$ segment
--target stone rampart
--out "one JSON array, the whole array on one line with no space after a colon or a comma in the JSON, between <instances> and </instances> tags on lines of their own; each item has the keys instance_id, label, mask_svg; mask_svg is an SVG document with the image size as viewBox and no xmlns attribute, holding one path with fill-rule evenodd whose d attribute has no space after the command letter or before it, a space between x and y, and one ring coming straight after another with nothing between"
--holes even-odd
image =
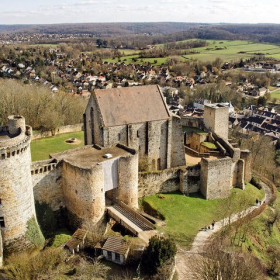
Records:
<instances>
[{"instance_id":1,"label":"stone rampart","mask_svg":"<svg viewBox=\"0 0 280 280\"><path fill-rule=\"evenodd\" d=\"M31 127L25 126L25 119L21 116L9 116L8 121L8 127L1 128L2 134L0 140L0 183L2 228L1 228L3 239L4 248L7 253L24 250L34 247L36 242L35 239L40 237L40 233L36 218L30 166L31 162L30 144L32 132ZM28 230L28 224L31 222L38 230L38 236L34 231L32 238L27 234Z\"/></svg>"},{"instance_id":2,"label":"stone rampart","mask_svg":"<svg viewBox=\"0 0 280 280\"><path fill-rule=\"evenodd\" d=\"M203 157L200 163L201 165L201 192L205 198L210 200L213 199L220 198L228 196L231 188L232 188L231 184L232 172L232 159L229 157L224 157L226 158L211 160L204 158Z\"/></svg>"},{"instance_id":3,"label":"stone rampart","mask_svg":"<svg viewBox=\"0 0 280 280\"><path fill-rule=\"evenodd\" d=\"M200 178L201 168L200 164L196 164L198 165L188 166L186 169L186 170L181 169L180 172L180 191L185 194L195 193L200 191Z\"/></svg>"},{"instance_id":4,"label":"stone rampart","mask_svg":"<svg viewBox=\"0 0 280 280\"><path fill-rule=\"evenodd\" d=\"M46 131L35 133L33 134L32 139L33 140L50 137L61 134L74 132L83 131L83 125L81 122L80 124L70 125L63 126L59 127L52 131Z\"/></svg>"},{"instance_id":5,"label":"stone rampart","mask_svg":"<svg viewBox=\"0 0 280 280\"><path fill-rule=\"evenodd\" d=\"M144 196L152 195L158 193L165 193L177 191L179 190L180 178L179 172L180 168L169 168L171 169L160 170L162 171L148 172L139 172L138 190L138 194L139 198L143 197Z\"/></svg>"},{"instance_id":6,"label":"stone rampart","mask_svg":"<svg viewBox=\"0 0 280 280\"><path fill-rule=\"evenodd\" d=\"M181 191L183 193L192 193L200 191L200 165L195 165L193 166L184 166L173 168L152 172L139 172L138 194L139 198L144 196L153 195L159 193L168 193L177 191Z\"/></svg>"},{"instance_id":7,"label":"stone rampart","mask_svg":"<svg viewBox=\"0 0 280 280\"><path fill-rule=\"evenodd\" d=\"M250 182L250 181L252 177L252 173L251 169L252 161L251 163L252 159L251 152L248 150L241 150L240 158L244 160L244 179L245 181Z\"/></svg>"},{"instance_id":8,"label":"stone rampart","mask_svg":"<svg viewBox=\"0 0 280 280\"><path fill-rule=\"evenodd\" d=\"M33 163L31 167L32 182L33 184L34 199L41 204L46 202L50 206L53 211L58 211L61 207L65 207L64 196L62 190L62 173L60 168L57 168L57 163L51 160L42 161Z\"/></svg>"},{"instance_id":9,"label":"stone rampart","mask_svg":"<svg viewBox=\"0 0 280 280\"><path fill-rule=\"evenodd\" d=\"M78 167L73 165L69 162L63 160L62 173L62 186L63 192L65 199L65 205L69 212L70 213L74 213L77 218L83 221L83 225L90 227L100 220L104 213L105 209L105 201L104 178L104 174L102 165L97 165L91 168L87 169ZM70 225L72 221L71 216L69 218Z\"/></svg>"},{"instance_id":10,"label":"stone rampart","mask_svg":"<svg viewBox=\"0 0 280 280\"><path fill-rule=\"evenodd\" d=\"M205 130L205 127L203 122L203 118L190 117L186 116L182 116L181 119L181 125L184 126L189 127L193 127L203 130Z\"/></svg>"}]
</instances>

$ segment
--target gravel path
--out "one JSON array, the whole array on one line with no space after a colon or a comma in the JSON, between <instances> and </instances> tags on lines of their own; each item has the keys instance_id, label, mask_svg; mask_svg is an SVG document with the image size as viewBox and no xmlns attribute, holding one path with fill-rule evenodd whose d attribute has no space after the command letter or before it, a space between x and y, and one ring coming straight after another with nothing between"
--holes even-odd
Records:
<instances>
[{"instance_id":1,"label":"gravel path","mask_svg":"<svg viewBox=\"0 0 280 280\"><path fill-rule=\"evenodd\" d=\"M212 235L220 230L220 229L228 224L228 219L224 219L215 223L214 230L210 229L206 231L200 231L196 236L192 245L191 249L188 251L178 247L176 258L176 268L178 275L178 280L192 280L196 279L192 276L192 271L191 264L194 256L199 257L199 254L203 252L204 245L207 245ZM247 215L260 206L256 206L252 206L245 210L232 216L229 222L233 222ZM262 187L265 192L265 197L264 201L268 204L272 196L272 191L267 185L262 182Z\"/></svg>"}]
</instances>

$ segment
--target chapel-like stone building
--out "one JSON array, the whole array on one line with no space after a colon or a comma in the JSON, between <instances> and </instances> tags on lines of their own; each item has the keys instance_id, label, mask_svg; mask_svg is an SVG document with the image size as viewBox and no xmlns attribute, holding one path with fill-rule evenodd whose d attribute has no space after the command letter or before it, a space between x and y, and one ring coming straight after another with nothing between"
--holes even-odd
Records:
<instances>
[{"instance_id":1,"label":"chapel-like stone building","mask_svg":"<svg viewBox=\"0 0 280 280\"><path fill-rule=\"evenodd\" d=\"M116 88L104 90L95 90L88 103L84 116L85 145L97 144L103 147L110 147L120 143L138 151L140 160L147 160L149 169L152 170L160 170L185 165L185 161L183 141L183 131L182 133L180 118L170 113L159 86L155 85L121 88Z\"/></svg>"}]
</instances>

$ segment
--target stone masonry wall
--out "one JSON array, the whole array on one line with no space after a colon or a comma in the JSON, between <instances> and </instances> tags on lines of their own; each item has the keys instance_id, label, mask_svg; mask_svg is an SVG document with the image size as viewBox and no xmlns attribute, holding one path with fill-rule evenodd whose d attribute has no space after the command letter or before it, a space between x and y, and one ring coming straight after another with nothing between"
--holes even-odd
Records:
<instances>
[{"instance_id":1,"label":"stone masonry wall","mask_svg":"<svg viewBox=\"0 0 280 280\"><path fill-rule=\"evenodd\" d=\"M104 178L104 174L102 165L97 165L90 169L84 169L74 166L73 167L70 163L63 161L62 171L63 183L62 183L65 200L65 205L69 212L77 216L77 218L82 220L84 225L90 227L97 223L103 215L105 208ZM69 220L70 224L72 222L70 216Z\"/></svg>"},{"instance_id":2,"label":"stone masonry wall","mask_svg":"<svg viewBox=\"0 0 280 280\"><path fill-rule=\"evenodd\" d=\"M249 150L241 150L240 158L244 160L244 180L248 182L250 182L250 181L252 177L251 164L252 158L251 154Z\"/></svg>"},{"instance_id":3,"label":"stone masonry wall","mask_svg":"<svg viewBox=\"0 0 280 280\"><path fill-rule=\"evenodd\" d=\"M144 196L152 195L158 193L165 193L177 191L179 190L180 182L180 168L172 168L164 170L155 172L140 172L139 174L138 189L138 194L139 198L143 197Z\"/></svg>"},{"instance_id":4,"label":"stone masonry wall","mask_svg":"<svg viewBox=\"0 0 280 280\"><path fill-rule=\"evenodd\" d=\"M32 135L32 140L48 137L51 137L55 135L66 133L82 131L83 129L83 124L81 123L82 124L68 125L59 127L53 131L46 131L37 133Z\"/></svg>"},{"instance_id":5,"label":"stone masonry wall","mask_svg":"<svg viewBox=\"0 0 280 280\"><path fill-rule=\"evenodd\" d=\"M187 166L185 171L182 169L180 173L180 191L185 194L195 193L200 191L200 178L201 168L200 164L196 164L198 165L191 166Z\"/></svg>"},{"instance_id":6,"label":"stone masonry wall","mask_svg":"<svg viewBox=\"0 0 280 280\"><path fill-rule=\"evenodd\" d=\"M171 167L182 166L186 164L185 158L184 141L184 137L182 128L181 124L181 120L178 116L173 116L172 119L172 148Z\"/></svg>"},{"instance_id":7,"label":"stone masonry wall","mask_svg":"<svg viewBox=\"0 0 280 280\"><path fill-rule=\"evenodd\" d=\"M118 200L122 201L123 202L129 206L133 208L138 208L138 157L139 156L135 155L133 156L121 157L118 161L119 180L118 191Z\"/></svg>"},{"instance_id":8,"label":"stone masonry wall","mask_svg":"<svg viewBox=\"0 0 280 280\"><path fill-rule=\"evenodd\" d=\"M85 111L84 123L85 139L85 145L95 144L102 145L102 146L106 144L104 144L103 133L104 126L100 111L94 96L92 94L91 96Z\"/></svg>"},{"instance_id":9,"label":"stone masonry wall","mask_svg":"<svg viewBox=\"0 0 280 280\"><path fill-rule=\"evenodd\" d=\"M227 140L228 138L228 127L229 111L228 107L221 107L207 106L207 104L204 108L204 118L203 120L206 128L213 132L217 134L221 137Z\"/></svg>"},{"instance_id":10,"label":"stone masonry wall","mask_svg":"<svg viewBox=\"0 0 280 280\"><path fill-rule=\"evenodd\" d=\"M201 164L201 192L205 198L209 200L228 196L231 188L232 164L232 159L228 157L220 159L210 160L202 157Z\"/></svg>"},{"instance_id":11,"label":"stone masonry wall","mask_svg":"<svg viewBox=\"0 0 280 280\"><path fill-rule=\"evenodd\" d=\"M167 169L161 171L153 172L139 172L138 189L138 194L139 198L144 196L153 195L159 193L168 193L177 191L181 191L183 193L194 193L200 191L200 165L196 165L192 166L184 166Z\"/></svg>"},{"instance_id":12,"label":"stone masonry wall","mask_svg":"<svg viewBox=\"0 0 280 280\"><path fill-rule=\"evenodd\" d=\"M168 124L166 120L162 121L152 121L148 123L148 162L151 170L161 170L166 168L167 164L167 146L168 128Z\"/></svg>"},{"instance_id":13,"label":"stone masonry wall","mask_svg":"<svg viewBox=\"0 0 280 280\"><path fill-rule=\"evenodd\" d=\"M203 120L202 118L198 118L194 117L183 116L182 118L181 116L181 125L184 126L189 127L193 127L203 130L205 129L204 125Z\"/></svg>"},{"instance_id":14,"label":"stone masonry wall","mask_svg":"<svg viewBox=\"0 0 280 280\"><path fill-rule=\"evenodd\" d=\"M36 217L35 210L31 174L30 167L31 163L30 144L30 136L24 147L22 145L19 151L14 148L10 148L16 151L11 153L6 153L6 158L0 158L0 180L1 206L1 211L0 215L4 218L5 226L2 230L4 247L6 247L12 250L16 248L18 250L24 250L26 245L31 246L31 241L26 240L25 235L27 228L27 221L33 217ZM15 240L22 240L21 244Z\"/></svg>"},{"instance_id":15,"label":"stone masonry wall","mask_svg":"<svg viewBox=\"0 0 280 280\"><path fill-rule=\"evenodd\" d=\"M61 169L56 166L56 164L50 164L46 160L46 164L41 167L37 167L33 165L31 172L32 176L33 188L35 201L42 203L46 203L50 206L53 211L58 211L61 207L65 207L65 203L62 188L62 174ZM44 162L40 162L40 166L41 164Z\"/></svg>"}]
</instances>

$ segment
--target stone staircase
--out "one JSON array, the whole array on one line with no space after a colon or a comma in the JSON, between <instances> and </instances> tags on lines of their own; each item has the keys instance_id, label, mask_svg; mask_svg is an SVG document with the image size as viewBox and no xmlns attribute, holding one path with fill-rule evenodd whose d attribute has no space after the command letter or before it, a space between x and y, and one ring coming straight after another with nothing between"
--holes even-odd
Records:
<instances>
[{"instance_id":1,"label":"stone staircase","mask_svg":"<svg viewBox=\"0 0 280 280\"><path fill-rule=\"evenodd\" d=\"M139 233L143 231L147 231L152 230L154 229L154 225L138 213L132 209L130 208L125 204L121 202L119 204L115 204L106 208L109 215L123 226L134 234L138 236Z\"/></svg>"}]
</instances>

